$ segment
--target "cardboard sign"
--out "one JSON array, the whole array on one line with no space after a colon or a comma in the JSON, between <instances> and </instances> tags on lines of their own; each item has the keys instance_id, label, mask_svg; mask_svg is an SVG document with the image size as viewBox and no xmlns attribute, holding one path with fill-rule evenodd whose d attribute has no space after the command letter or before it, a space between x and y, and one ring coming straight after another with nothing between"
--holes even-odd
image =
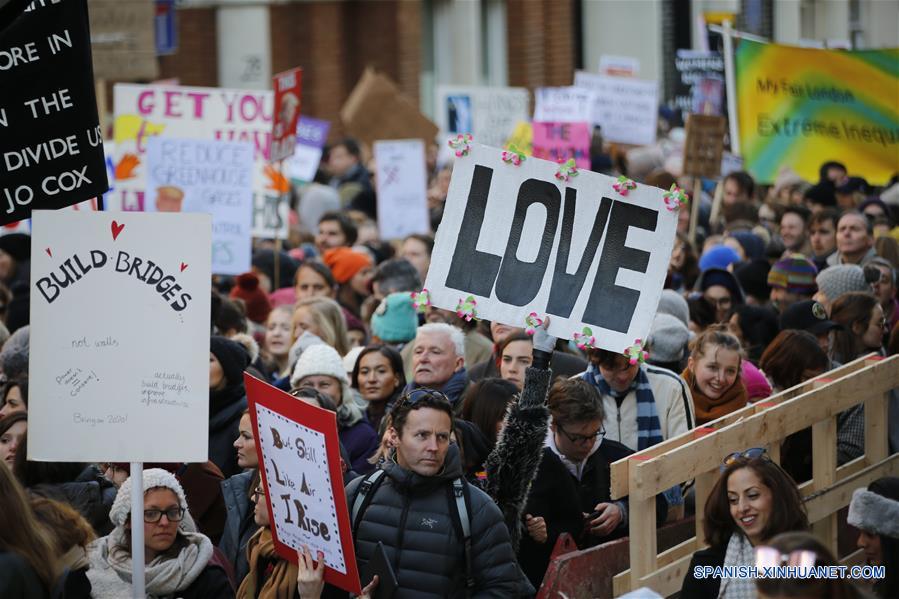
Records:
<instances>
[{"instance_id":1,"label":"cardboard sign","mask_svg":"<svg viewBox=\"0 0 899 599\"><path fill-rule=\"evenodd\" d=\"M438 127L420 112L417 103L404 96L390 79L369 67L365 71L341 109L341 119L347 132L370 146L377 140L406 139L413 138L433 142L438 133Z\"/></svg>"},{"instance_id":2,"label":"cardboard sign","mask_svg":"<svg viewBox=\"0 0 899 599\"><path fill-rule=\"evenodd\" d=\"M275 196L266 194L265 196L253 195L252 225L252 236L256 238L286 240L289 235L289 215L290 209L289 205L290 195Z\"/></svg>"},{"instance_id":3,"label":"cardboard sign","mask_svg":"<svg viewBox=\"0 0 899 599\"><path fill-rule=\"evenodd\" d=\"M0 225L26 219L33 209L54 209L70 205L102 194L108 187L91 64L86 0L71 0L63 3L34 3L25 11L20 11L0 32L0 175Z\"/></svg>"},{"instance_id":4,"label":"cardboard sign","mask_svg":"<svg viewBox=\"0 0 899 599\"><path fill-rule=\"evenodd\" d=\"M211 218L203 214L112 214L104 212L36 211L33 216L30 306L31 313L29 430L28 459L41 461L206 462L208 449L208 414Z\"/></svg>"},{"instance_id":5,"label":"cardboard sign","mask_svg":"<svg viewBox=\"0 0 899 599\"><path fill-rule=\"evenodd\" d=\"M91 36L94 73L97 79L106 79L120 81L128 81L151 80L157 78L159 69L156 57L156 3L152 0L89 0Z\"/></svg>"},{"instance_id":6,"label":"cardboard sign","mask_svg":"<svg viewBox=\"0 0 899 599\"><path fill-rule=\"evenodd\" d=\"M549 87L545 88L538 88L535 94L535 102L534 121L547 122L592 122L595 99L590 90L577 87Z\"/></svg>"},{"instance_id":7,"label":"cardboard sign","mask_svg":"<svg viewBox=\"0 0 899 599\"><path fill-rule=\"evenodd\" d=\"M591 165L590 156L590 149L592 133L592 126L588 123L555 123L533 122L533 156L555 162L564 162L570 158L574 158L578 168L589 170Z\"/></svg>"},{"instance_id":8,"label":"cardboard sign","mask_svg":"<svg viewBox=\"0 0 899 599\"><path fill-rule=\"evenodd\" d=\"M522 328L529 313L551 316L549 333L560 338L571 338L589 328L595 346L619 352L646 337L657 308L675 237L678 212L667 209L662 190L640 184L625 196L612 189L616 179L584 170L566 181L556 178L560 165L530 157L518 167L502 162L501 150L473 144L470 154L456 161L425 287L429 290L433 306L454 310L470 298L475 301L476 316Z\"/></svg>"},{"instance_id":9,"label":"cardboard sign","mask_svg":"<svg viewBox=\"0 0 899 599\"><path fill-rule=\"evenodd\" d=\"M446 134L470 133L477 142L500 147L513 132L518 121L528 121L530 114L530 98L527 88L439 86L437 90L437 117L440 130Z\"/></svg>"},{"instance_id":10,"label":"cardboard sign","mask_svg":"<svg viewBox=\"0 0 899 599\"><path fill-rule=\"evenodd\" d=\"M724 136L726 132L726 119L721 116L690 114L686 124L686 138L683 161L683 175L716 179L721 173L722 156L724 145Z\"/></svg>"},{"instance_id":11,"label":"cardboard sign","mask_svg":"<svg viewBox=\"0 0 899 599\"><path fill-rule=\"evenodd\" d=\"M377 168L377 190L378 226L381 240L401 239L410 234L417 233L428 234L430 230L427 203L427 180L424 142L420 140L399 140L397 141L377 141L374 146L374 155Z\"/></svg>"},{"instance_id":12,"label":"cardboard sign","mask_svg":"<svg viewBox=\"0 0 899 599\"><path fill-rule=\"evenodd\" d=\"M296 132L301 105L302 68L295 68L290 70L276 74L273 78L274 102L274 112L272 145L270 155L270 161L275 162L283 160L292 155L296 144Z\"/></svg>"},{"instance_id":13,"label":"cardboard sign","mask_svg":"<svg viewBox=\"0 0 899 599\"><path fill-rule=\"evenodd\" d=\"M253 148L250 143L209 141L152 137L147 142L148 186L144 210L166 212L202 212L212 214L212 270L214 274L236 275L250 270L251 254L251 237L250 233L253 201L252 186Z\"/></svg>"},{"instance_id":14,"label":"cardboard sign","mask_svg":"<svg viewBox=\"0 0 899 599\"><path fill-rule=\"evenodd\" d=\"M592 117L594 124L601 127L604 139L613 142L636 145L647 145L655 143L658 111L658 82L637 79L630 77L610 77L578 71L575 76L575 85L594 92L595 101Z\"/></svg>"},{"instance_id":15,"label":"cardboard sign","mask_svg":"<svg viewBox=\"0 0 899 599\"><path fill-rule=\"evenodd\" d=\"M244 378L259 458L261 474L271 517L271 528L276 550L286 560L296 563L296 551L306 544L314 557L318 551L324 552L324 580L357 595L361 592L342 474L336 415L291 396L245 373Z\"/></svg>"},{"instance_id":16,"label":"cardboard sign","mask_svg":"<svg viewBox=\"0 0 899 599\"><path fill-rule=\"evenodd\" d=\"M114 87L115 111L115 156L116 191L108 196L108 210L144 211L146 193L153 191L147 189L146 151L148 138L155 136L203 140L214 140L252 143L255 149L252 185L255 195L279 197L289 191L289 181L269 164L272 130L273 92L193 87L177 87L119 84Z\"/></svg>"},{"instance_id":17,"label":"cardboard sign","mask_svg":"<svg viewBox=\"0 0 899 599\"><path fill-rule=\"evenodd\" d=\"M703 109L696 110L694 104L694 88L705 86L708 93L712 91L712 86L708 81L717 81L723 84L724 80L724 61L721 53L695 50L678 49L676 53L675 66L678 75L675 80L674 95L674 106L681 111L684 123L689 113L693 112L704 113ZM722 91L720 111L710 113L712 114L725 114L726 108Z\"/></svg>"},{"instance_id":18,"label":"cardboard sign","mask_svg":"<svg viewBox=\"0 0 899 599\"><path fill-rule=\"evenodd\" d=\"M297 126L297 144L293 155L287 158L283 164L284 174L294 181L309 182L313 181L323 154L323 149L327 141L330 125L329 121L312 118L304 115L300 117Z\"/></svg>"}]
</instances>

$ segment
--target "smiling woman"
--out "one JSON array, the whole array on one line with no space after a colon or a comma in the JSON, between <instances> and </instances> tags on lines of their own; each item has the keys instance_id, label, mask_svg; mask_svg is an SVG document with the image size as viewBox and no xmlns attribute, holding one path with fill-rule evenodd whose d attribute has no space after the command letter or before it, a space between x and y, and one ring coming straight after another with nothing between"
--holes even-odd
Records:
<instances>
[{"instance_id":1,"label":"smiling woman","mask_svg":"<svg viewBox=\"0 0 899 599\"><path fill-rule=\"evenodd\" d=\"M233 597L233 592L225 572L221 567L210 562L213 556L213 545L207 537L197 532L195 524L190 515L184 491L174 476L163 469L149 469L143 472L144 510L143 514L146 592L152 596L176 595L185 599ZM130 519L131 497L131 482L129 478L120 488L110 513L110 518L115 526L110 534L95 541L90 547L90 565L88 576L92 586L92 598L99 599L129 596L132 592L131 533L133 524Z\"/></svg>"}]
</instances>

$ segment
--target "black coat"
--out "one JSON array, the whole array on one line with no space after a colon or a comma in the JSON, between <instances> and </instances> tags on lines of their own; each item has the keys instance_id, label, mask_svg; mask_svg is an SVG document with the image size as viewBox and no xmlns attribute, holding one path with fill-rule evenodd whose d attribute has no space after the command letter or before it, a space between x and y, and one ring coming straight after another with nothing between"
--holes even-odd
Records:
<instances>
[{"instance_id":1,"label":"black coat","mask_svg":"<svg viewBox=\"0 0 899 599\"><path fill-rule=\"evenodd\" d=\"M721 579L717 577L699 578L694 578L694 567L703 566L722 567L725 560L726 546L714 548L710 547L694 553L683 582L680 596L684 598L708 599L717 599L720 589Z\"/></svg>"},{"instance_id":2,"label":"black coat","mask_svg":"<svg viewBox=\"0 0 899 599\"><path fill-rule=\"evenodd\" d=\"M44 588L38 576L31 566L21 557L17 554L0 550L0 596L4 599L38 599L51 596L49 592Z\"/></svg>"},{"instance_id":3,"label":"black coat","mask_svg":"<svg viewBox=\"0 0 899 599\"><path fill-rule=\"evenodd\" d=\"M223 477L228 478L243 471L237 463L236 451L233 444L239 433L239 422L243 413L247 408L247 401L244 386L241 382L237 385L231 385L220 391L210 391L209 440L208 439L209 459L222 471Z\"/></svg>"},{"instance_id":4,"label":"black coat","mask_svg":"<svg viewBox=\"0 0 899 599\"><path fill-rule=\"evenodd\" d=\"M456 527L451 481L462 476L459 451L451 445L442 473L425 477L404 469L394 462L386 464L384 478L377 488L354 533L354 540L359 570L363 571L371 558L378 541L382 542L398 580L396 599L466 597L464 546ZM466 483L471 533L472 578L476 582L470 596L506 598L532 595L533 591L518 567L500 511L485 493ZM348 502L351 507L363 478L358 478L346 487Z\"/></svg>"},{"instance_id":5,"label":"black coat","mask_svg":"<svg viewBox=\"0 0 899 599\"><path fill-rule=\"evenodd\" d=\"M633 453L629 448L617 442L607 439L602 441L600 448L587 459L580 481L572 475L555 452L549 447L544 448L542 458L525 507L525 514L544 518L547 526L547 541L539 544L526 534L522 537L518 560L534 586L539 587L545 574L553 547L561 533L566 532L572 535L582 549L627 535L627 527L620 527L604 538L585 533L584 513L590 514L598 503L610 502L610 464ZM662 521L667 513L667 505L660 495L662 505L659 510Z\"/></svg>"},{"instance_id":6,"label":"black coat","mask_svg":"<svg viewBox=\"0 0 899 599\"><path fill-rule=\"evenodd\" d=\"M200 574L191 585L182 591L178 591L178 599L232 599L236 596L224 568L210 563Z\"/></svg>"}]
</instances>

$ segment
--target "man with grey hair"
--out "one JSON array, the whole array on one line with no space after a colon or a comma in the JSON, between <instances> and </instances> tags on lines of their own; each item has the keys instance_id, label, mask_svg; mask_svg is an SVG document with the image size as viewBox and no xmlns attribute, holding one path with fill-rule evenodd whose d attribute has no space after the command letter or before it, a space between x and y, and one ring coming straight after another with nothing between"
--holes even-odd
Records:
<instances>
[{"instance_id":1,"label":"man with grey hair","mask_svg":"<svg viewBox=\"0 0 899 599\"><path fill-rule=\"evenodd\" d=\"M429 388L442 392L450 401L456 414L461 411L462 398L468 383L468 376L464 366L465 340L463 332L456 327L443 323L429 323L418 328L413 348L413 380L407 385L406 392L423 387Z\"/></svg>"}]
</instances>

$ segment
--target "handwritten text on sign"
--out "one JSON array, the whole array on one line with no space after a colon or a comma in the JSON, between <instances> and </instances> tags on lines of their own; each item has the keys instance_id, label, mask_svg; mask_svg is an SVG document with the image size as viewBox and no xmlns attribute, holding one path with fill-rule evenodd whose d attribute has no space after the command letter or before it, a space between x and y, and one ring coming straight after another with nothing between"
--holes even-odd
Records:
<instances>
[{"instance_id":1,"label":"handwritten text on sign","mask_svg":"<svg viewBox=\"0 0 899 599\"><path fill-rule=\"evenodd\" d=\"M456 163L426 285L435 306L452 309L469 294L475 298L478 317L521 327L530 311L551 315L550 333L563 339L587 326L591 327L597 346L621 352L638 338L646 338L663 286L676 229L676 213L666 209L661 190L640 184L625 196L613 190L613 178L583 170L566 182L555 178L560 165L532 158L516 167L502 161L499 149L474 144L471 153Z\"/></svg>"}]
</instances>

